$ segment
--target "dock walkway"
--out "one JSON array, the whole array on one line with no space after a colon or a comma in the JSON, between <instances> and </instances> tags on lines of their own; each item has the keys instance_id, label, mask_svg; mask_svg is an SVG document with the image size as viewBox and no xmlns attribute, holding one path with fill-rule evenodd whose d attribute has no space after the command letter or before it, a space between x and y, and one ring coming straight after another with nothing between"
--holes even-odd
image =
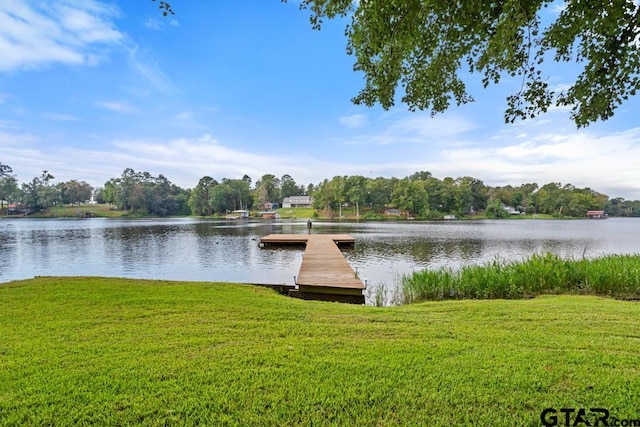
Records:
<instances>
[{"instance_id":1,"label":"dock walkway","mask_svg":"<svg viewBox=\"0 0 640 427\"><path fill-rule=\"evenodd\" d=\"M346 234L274 234L263 237L260 241L261 246L280 245L306 245L301 267L296 281L297 289L291 290L289 294L298 298L359 303L364 303L363 291L365 287L342 254L338 246L353 246L356 239Z\"/></svg>"}]
</instances>

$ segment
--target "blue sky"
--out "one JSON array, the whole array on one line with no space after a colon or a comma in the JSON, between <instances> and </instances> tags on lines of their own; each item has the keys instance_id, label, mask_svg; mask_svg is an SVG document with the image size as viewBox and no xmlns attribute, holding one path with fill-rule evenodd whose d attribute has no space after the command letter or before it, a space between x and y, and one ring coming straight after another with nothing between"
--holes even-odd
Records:
<instances>
[{"instance_id":1,"label":"blue sky","mask_svg":"<svg viewBox=\"0 0 640 427\"><path fill-rule=\"evenodd\" d=\"M316 183L336 175L403 176L425 169L438 178L472 175L490 185L557 182L592 188L613 197L640 199L640 126L637 96L619 109L611 120L577 131L567 109L556 108L538 119L504 125L505 97L518 89L520 82L506 79L498 86L482 90L479 76L468 76L469 88L477 102L432 117L426 112L410 113L401 104L388 111L353 105L350 100L363 85L363 76L353 71L353 59L345 53L344 21L328 22L320 32L311 29L306 11L300 11L296 2L285 4L277 0L171 1L177 16L164 18L151 0L102 1L90 0L65 0L49 1L5 0L0 3L0 162L10 165L22 183L48 169L59 182L77 178L98 186L128 168L162 175L184 188L192 188L202 176L237 178L247 174L257 181L264 173L289 174L300 184ZM575 65L547 67L550 85L564 87L578 71ZM547 20L557 13L559 4L545 11Z\"/></svg>"}]
</instances>

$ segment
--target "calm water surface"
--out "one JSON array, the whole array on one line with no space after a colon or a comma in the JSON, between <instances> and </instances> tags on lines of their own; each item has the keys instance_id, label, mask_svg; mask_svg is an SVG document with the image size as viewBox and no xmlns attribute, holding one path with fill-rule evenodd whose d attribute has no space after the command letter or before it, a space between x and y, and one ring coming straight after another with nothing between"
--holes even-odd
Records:
<instances>
[{"instance_id":1,"label":"calm water surface","mask_svg":"<svg viewBox=\"0 0 640 427\"><path fill-rule=\"evenodd\" d=\"M185 219L151 220L88 219L0 219L0 283L40 275L82 275L200 281L224 281L258 283L292 283L302 260L302 249L259 249L258 242L262 236L272 233L306 233L306 221L243 222ZM484 262L497 258L511 260L549 251L565 257L594 257L606 254L640 253L640 219L611 219L605 220L509 220L430 222L314 222L312 233L348 233L356 238L356 249L344 251L352 267L372 286L382 284L392 286L399 275L426 268Z\"/></svg>"}]
</instances>

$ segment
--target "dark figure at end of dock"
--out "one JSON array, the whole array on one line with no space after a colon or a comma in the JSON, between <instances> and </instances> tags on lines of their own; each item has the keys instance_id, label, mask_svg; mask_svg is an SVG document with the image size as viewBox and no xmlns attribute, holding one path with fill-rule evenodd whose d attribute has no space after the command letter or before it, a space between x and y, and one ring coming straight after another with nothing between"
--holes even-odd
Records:
<instances>
[{"instance_id":1,"label":"dark figure at end of dock","mask_svg":"<svg viewBox=\"0 0 640 427\"><path fill-rule=\"evenodd\" d=\"M307 224L308 233L309 235L312 227L312 223L311 219L308 219Z\"/></svg>"}]
</instances>

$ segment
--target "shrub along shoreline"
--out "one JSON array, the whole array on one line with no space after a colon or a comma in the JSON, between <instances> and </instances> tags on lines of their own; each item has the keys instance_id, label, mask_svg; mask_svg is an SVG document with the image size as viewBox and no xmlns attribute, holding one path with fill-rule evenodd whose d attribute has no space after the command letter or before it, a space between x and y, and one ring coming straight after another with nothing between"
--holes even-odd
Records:
<instances>
[{"instance_id":1,"label":"shrub along shoreline","mask_svg":"<svg viewBox=\"0 0 640 427\"><path fill-rule=\"evenodd\" d=\"M640 299L640 255L608 255L593 259L564 259L552 253L534 255L526 260L510 262L497 259L482 265L469 265L456 269L445 267L434 270L426 270L403 276L400 285L401 302L405 304L424 301L455 299L516 299L532 297L544 294L575 294L604 296L622 299Z\"/></svg>"}]
</instances>

